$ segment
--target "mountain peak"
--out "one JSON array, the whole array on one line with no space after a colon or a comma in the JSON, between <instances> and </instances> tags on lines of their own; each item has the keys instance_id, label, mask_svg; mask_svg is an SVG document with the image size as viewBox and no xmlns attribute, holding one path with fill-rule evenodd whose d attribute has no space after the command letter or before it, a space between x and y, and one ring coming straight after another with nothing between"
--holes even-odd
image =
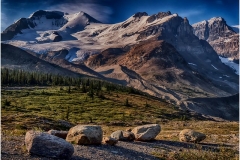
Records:
<instances>
[{"instance_id":1,"label":"mountain peak","mask_svg":"<svg viewBox=\"0 0 240 160\"><path fill-rule=\"evenodd\" d=\"M208 20L209 25L210 24L217 23L215 22L220 23L218 22L225 24L226 26L226 21L221 17L214 17Z\"/></svg>"},{"instance_id":2,"label":"mountain peak","mask_svg":"<svg viewBox=\"0 0 240 160\"><path fill-rule=\"evenodd\" d=\"M208 21L220 21L225 20L221 17L213 17Z\"/></svg>"},{"instance_id":3,"label":"mountain peak","mask_svg":"<svg viewBox=\"0 0 240 160\"><path fill-rule=\"evenodd\" d=\"M101 22L97 20L88 14L82 11L78 12L84 16L86 16L89 20L89 22L97 23L101 23Z\"/></svg>"},{"instance_id":4,"label":"mountain peak","mask_svg":"<svg viewBox=\"0 0 240 160\"><path fill-rule=\"evenodd\" d=\"M228 26L224 18L220 17L213 17L213 18L192 25L194 30L194 34L199 38L208 41L209 43L217 53L221 56L226 57L238 60L239 46L238 34L236 32L233 28L233 27Z\"/></svg>"},{"instance_id":5,"label":"mountain peak","mask_svg":"<svg viewBox=\"0 0 240 160\"><path fill-rule=\"evenodd\" d=\"M156 14L151 15L147 20L148 23L150 23L156 20L156 19L160 19L165 17L171 15L171 12L169 11L167 12L160 12Z\"/></svg>"},{"instance_id":6,"label":"mountain peak","mask_svg":"<svg viewBox=\"0 0 240 160\"><path fill-rule=\"evenodd\" d=\"M37 10L37 11L31 14L29 18L32 19L34 19L38 17L46 16L47 19L59 19L63 17L64 16L64 12L56 11L39 10Z\"/></svg>"},{"instance_id":7,"label":"mountain peak","mask_svg":"<svg viewBox=\"0 0 240 160\"><path fill-rule=\"evenodd\" d=\"M147 16L149 15L145 12L138 12L134 14L133 17L136 18L141 18L143 16Z\"/></svg>"}]
</instances>

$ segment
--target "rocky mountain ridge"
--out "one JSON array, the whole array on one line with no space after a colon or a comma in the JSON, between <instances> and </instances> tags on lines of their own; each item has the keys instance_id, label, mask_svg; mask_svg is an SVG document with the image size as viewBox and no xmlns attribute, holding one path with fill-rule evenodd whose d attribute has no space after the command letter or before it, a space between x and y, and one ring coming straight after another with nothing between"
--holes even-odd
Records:
<instances>
[{"instance_id":1,"label":"rocky mountain ridge","mask_svg":"<svg viewBox=\"0 0 240 160\"><path fill-rule=\"evenodd\" d=\"M239 35L231 28L233 27L228 26L225 20L221 17L214 17L207 21L206 20L201 22L196 23L191 26L193 26L194 34L200 38L198 39L202 39L208 41L209 43L218 54L219 55L225 57L230 58L233 60L238 61L239 59Z\"/></svg>"}]
</instances>

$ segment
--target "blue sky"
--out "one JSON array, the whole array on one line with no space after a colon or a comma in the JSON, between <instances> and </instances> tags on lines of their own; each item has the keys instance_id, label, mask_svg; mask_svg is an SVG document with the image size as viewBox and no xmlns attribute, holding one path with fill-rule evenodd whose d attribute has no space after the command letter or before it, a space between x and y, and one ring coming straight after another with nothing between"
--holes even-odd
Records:
<instances>
[{"instance_id":1,"label":"blue sky","mask_svg":"<svg viewBox=\"0 0 240 160\"><path fill-rule=\"evenodd\" d=\"M57 10L70 13L75 13L80 11L84 11L93 17L105 23L115 23L120 22L125 20L135 13L138 12L146 12L150 15L163 11L170 11L173 13L178 13L179 16L186 17L189 19L190 24L192 24L203 20L207 20L213 17L223 17L227 21L228 25L239 25L239 0L45 0L47 1L39 0L1 0L1 29L4 29L17 20L23 17L29 17L29 15L37 10Z\"/></svg>"}]
</instances>

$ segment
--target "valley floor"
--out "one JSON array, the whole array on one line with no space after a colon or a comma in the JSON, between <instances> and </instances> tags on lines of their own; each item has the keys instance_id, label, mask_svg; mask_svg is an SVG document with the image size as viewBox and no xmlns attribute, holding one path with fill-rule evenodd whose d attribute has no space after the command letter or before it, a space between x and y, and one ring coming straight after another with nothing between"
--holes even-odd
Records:
<instances>
[{"instance_id":1,"label":"valley floor","mask_svg":"<svg viewBox=\"0 0 240 160\"><path fill-rule=\"evenodd\" d=\"M217 160L235 160L239 156L238 152L239 150L238 141L238 132L236 129L238 124L234 122L222 122L200 121L195 123L193 122L183 122L180 121L176 122L168 122L162 125L162 132L157 137L155 141L147 142L141 142L137 141L131 142L125 142L119 141L116 146L110 146L105 144L85 146L81 145L74 145L74 153L71 160L86 160L105 159L128 160L138 160L142 159L146 160L157 159L171 159L175 160L190 159L197 159L210 160L208 159ZM1 153L2 159L22 159L43 160L47 160L47 158L30 155L26 151L24 143L24 135L11 135L11 132L7 132L3 131L2 134L2 144L1 142L2 149ZM209 130L209 134L205 131L207 138L202 142L197 144L181 142L178 141L179 128L191 128L195 127L199 130L195 125L207 126L201 129L204 130ZM113 131L119 129L123 130L130 127L108 126L102 126L104 131L105 135L109 135ZM228 132L223 128L227 127L233 126ZM173 127L174 125L179 127Z\"/></svg>"}]
</instances>

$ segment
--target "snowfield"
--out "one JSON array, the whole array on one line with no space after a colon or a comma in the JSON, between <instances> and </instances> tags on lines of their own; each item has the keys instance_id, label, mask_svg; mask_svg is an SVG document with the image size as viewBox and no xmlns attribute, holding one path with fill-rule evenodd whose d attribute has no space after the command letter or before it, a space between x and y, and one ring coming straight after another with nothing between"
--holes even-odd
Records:
<instances>
[{"instance_id":1,"label":"snowfield","mask_svg":"<svg viewBox=\"0 0 240 160\"><path fill-rule=\"evenodd\" d=\"M227 58L226 58L219 56L219 57L222 62L223 63L230 67L234 70L237 75L239 75L239 64L233 62L231 59Z\"/></svg>"}]
</instances>

